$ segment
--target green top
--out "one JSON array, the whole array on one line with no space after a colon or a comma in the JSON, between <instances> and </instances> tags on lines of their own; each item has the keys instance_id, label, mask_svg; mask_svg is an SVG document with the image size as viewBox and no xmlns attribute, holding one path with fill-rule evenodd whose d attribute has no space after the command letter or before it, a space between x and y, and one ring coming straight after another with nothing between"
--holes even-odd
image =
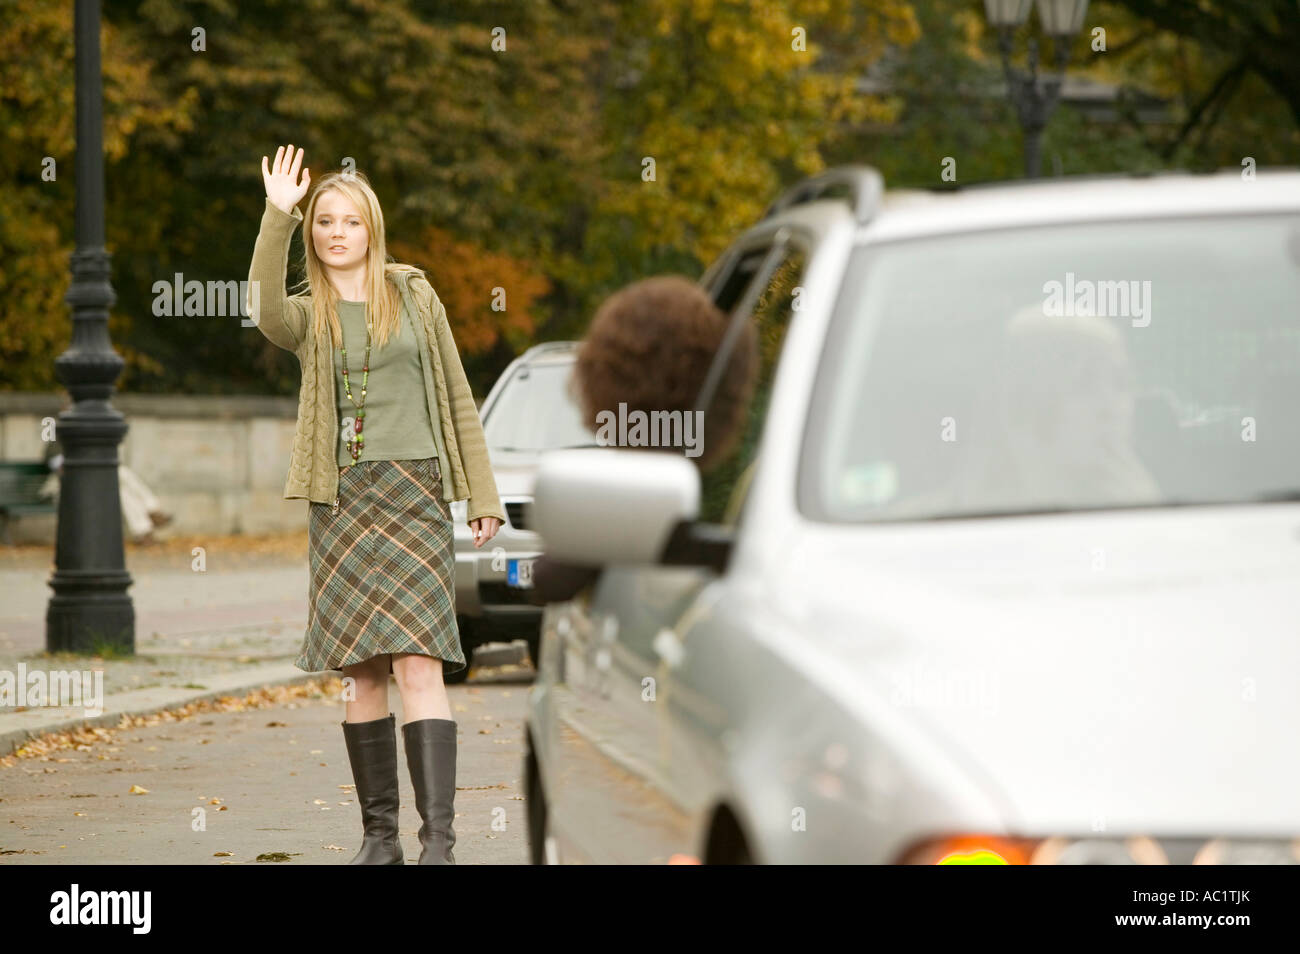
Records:
<instances>
[{"instance_id":1,"label":"green top","mask_svg":"<svg viewBox=\"0 0 1300 954\"><path fill-rule=\"evenodd\" d=\"M439 456L433 429L434 425L426 396L421 349L407 309L403 301L400 332L392 336L382 348L372 345L364 406L365 414L363 432L365 442L357 462L381 460L417 460ZM360 402L366 349L366 303L341 300L338 307L344 343L348 353L348 375L353 397ZM347 442L352 436L357 407L346 392L342 372L342 354L334 348L334 360L339 421L338 466L343 467L354 464Z\"/></svg>"},{"instance_id":2,"label":"green top","mask_svg":"<svg viewBox=\"0 0 1300 954\"><path fill-rule=\"evenodd\" d=\"M298 408L282 497L330 505L336 499L341 469L337 462L339 413L330 338L313 333L313 299L309 292L287 295L284 287L291 243L296 232L303 232L303 214L295 205L289 213L278 208L267 198L249 269L249 315L255 327L270 343L295 355L301 368ZM417 329L424 359L423 370L427 405L431 410L442 469L443 494L446 501L466 501L465 520L490 516L505 520L480 417L462 364L445 307L424 274L412 266L390 263L385 266L386 277L398 288Z\"/></svg>"}]
</instances>

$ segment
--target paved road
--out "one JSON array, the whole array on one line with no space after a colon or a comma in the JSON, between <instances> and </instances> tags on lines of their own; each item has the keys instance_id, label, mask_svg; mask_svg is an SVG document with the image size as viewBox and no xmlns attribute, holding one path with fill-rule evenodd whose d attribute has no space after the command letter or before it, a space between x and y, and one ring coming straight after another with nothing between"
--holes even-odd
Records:
<instances>
[{"instance_id":1,"label":"paved road","mask_svg":"<svg viewBox=\"0 0 1300 954\"><path fill-rule=\"evenodd\" d=\"M85 751L59 752L59 760L24 759L0 771L0 864L256 864L259 853L284 852L290 864L346 864L360 845L360 811L350 790L352 779L340 726L343 705L335 701L300 700L294 703L238 712L205 713L180 722L114 731L112 740ZM522 786L522 720L529 684L452 685L448 690L460 733L455 854L458 864L527 864L526 814ZM401 745L399 696L394 685L390 693L397 718L402 840L408 864L419 858L419 819ZM196 830L195 808L203 808L206 830ZM129 794L138 784L149 794Z\"/></svg>"},{"instance_id":2,"label":"paved road","mask_svg":"<svg viewBox=\"0 0 1300 954\"><path fill-rule=\"evenodd\" d=\"M287 537L277 550L267 554L240 552L238 539L218 538L205 548L201 572L197 570L192 549L182 541L155 548L128 547L126 566L134 581L128 591L135 609L137 649L148 652L155 633L178 639L190 633L244 626L283 626L300 637L307 618L308 568L305 543L301 554L291 548L294 537ZM48 585L53 560L52 549L28 547L0 553L0 592L6 596L0 608L0 652L25 654L45 649L45 616L52 591Z\"/></svg>"}]
</instances>

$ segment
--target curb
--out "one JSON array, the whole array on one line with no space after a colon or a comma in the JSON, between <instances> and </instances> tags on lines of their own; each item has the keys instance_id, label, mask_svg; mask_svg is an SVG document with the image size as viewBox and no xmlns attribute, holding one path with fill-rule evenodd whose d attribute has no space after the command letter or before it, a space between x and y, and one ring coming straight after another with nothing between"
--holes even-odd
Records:
<instances>
[{"instance_id":1,"label":"curb","mask_svg":"<svg viewBox=\"0 0 1300 954\"><path fill-rule=\"evenodd\" d=\"M520 639L508 643L496 641L490 641L473 648L472 668L480 669L504 665L521 665L527 657L527 645L525 640Z\"/></svg>"},{"instance_id":2,"label":"curb","mask_svg":"<svg viewBox=\"0 0 1300 954\"><path fill-rule=\"evenodd\" d=\"M337 674L329 672L306 673L290 663L275 663L204 680L207 685L203 690L167 687L159 687L127 691L105 697L103 713L95 716L73 716L78 707L36 707L19 712L0 714L0 757L12 755L23 743L47 733L68 731L84 727L117 727L123 715L143 716L204 700L245 693L258 689L303 683Z\"/></svg>"}]
</instances>

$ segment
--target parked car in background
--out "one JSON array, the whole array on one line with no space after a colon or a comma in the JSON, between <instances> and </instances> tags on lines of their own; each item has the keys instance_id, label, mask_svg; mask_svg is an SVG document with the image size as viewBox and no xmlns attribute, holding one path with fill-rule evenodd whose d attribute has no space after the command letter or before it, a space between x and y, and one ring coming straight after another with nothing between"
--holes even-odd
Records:
<instances>
[{"instance_id":1,"label":"parked car in background","mask_svg":"<svg viewBox=\"0 0 1300 954\"><path fill-rule=\"evenodd\" d=\"M455 526L456 604L462 647L468 662L475 647L491 639L527 638L534 663L538 654L538 631L541 609L528 603L532 562L540 552L541 540L525 517L525 504L530 501L540 453L550 449L593 446L596 438L581 422L579 411L566 389L577 351L577 342L560 341L536 345L514 360L497 380L480 408L486 441L507 521L489 544L476 550L467 522L467 502L454 502L451 509ZM464 680L469 667L446 679L452 683Z\"/></svg>"},{"instance_id":2,"label":"parked car in background","mask_svg":"<svg viewBox=\"0 0 1300 954\"><path fill-rule=\"evenodd\" d=\"M1300 863L1300 762L1293 757L1300 710L1300 440L1300 172L1066 179L889 195L874 169L838 169L792 188L703 275L702 284L736 321L754 321L763 350L757 393L736 460L704 477L681 455L607 448L548 454L536 483L536 521L555 559L604 567L592 588L545 611L539 671L526 711L526 788L534 862L972 863Z\"/></svg>"}]
</instances>

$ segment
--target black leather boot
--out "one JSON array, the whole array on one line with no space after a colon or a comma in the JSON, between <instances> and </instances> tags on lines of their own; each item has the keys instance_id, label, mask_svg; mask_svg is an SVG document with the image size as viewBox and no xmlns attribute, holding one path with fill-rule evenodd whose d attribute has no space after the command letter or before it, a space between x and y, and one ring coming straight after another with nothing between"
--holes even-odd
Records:
<instances>
[{"instance_id":1,"label":"black leather boot","mask_svg":"<svg viewBox=\"0 0 1300 954\"><path fill-rule=\"evenodd\" d=\"M371 721L351 723L346 721L342 723L346 745L355 784L357 799L361 807L364 830L362 847L348 864L405 864L399 834L399 800L395 730L395 716L391 713L387 717Z\"/></svg>"},{"instance_id":2,"label":"black leather boot","mask_svg":"<svg viewBox=\"0 0 1300 954\"><path fill-rule=\"evenodd\" d=\"M456 783L457 725L454 720L424 719L404 724L402 728L407 761L415 793L417 807L423 822L419 834L422 849L418 864L448 865L456 863L452 851L456 838L453 826Z\"/></svg>"}]
</instances>

